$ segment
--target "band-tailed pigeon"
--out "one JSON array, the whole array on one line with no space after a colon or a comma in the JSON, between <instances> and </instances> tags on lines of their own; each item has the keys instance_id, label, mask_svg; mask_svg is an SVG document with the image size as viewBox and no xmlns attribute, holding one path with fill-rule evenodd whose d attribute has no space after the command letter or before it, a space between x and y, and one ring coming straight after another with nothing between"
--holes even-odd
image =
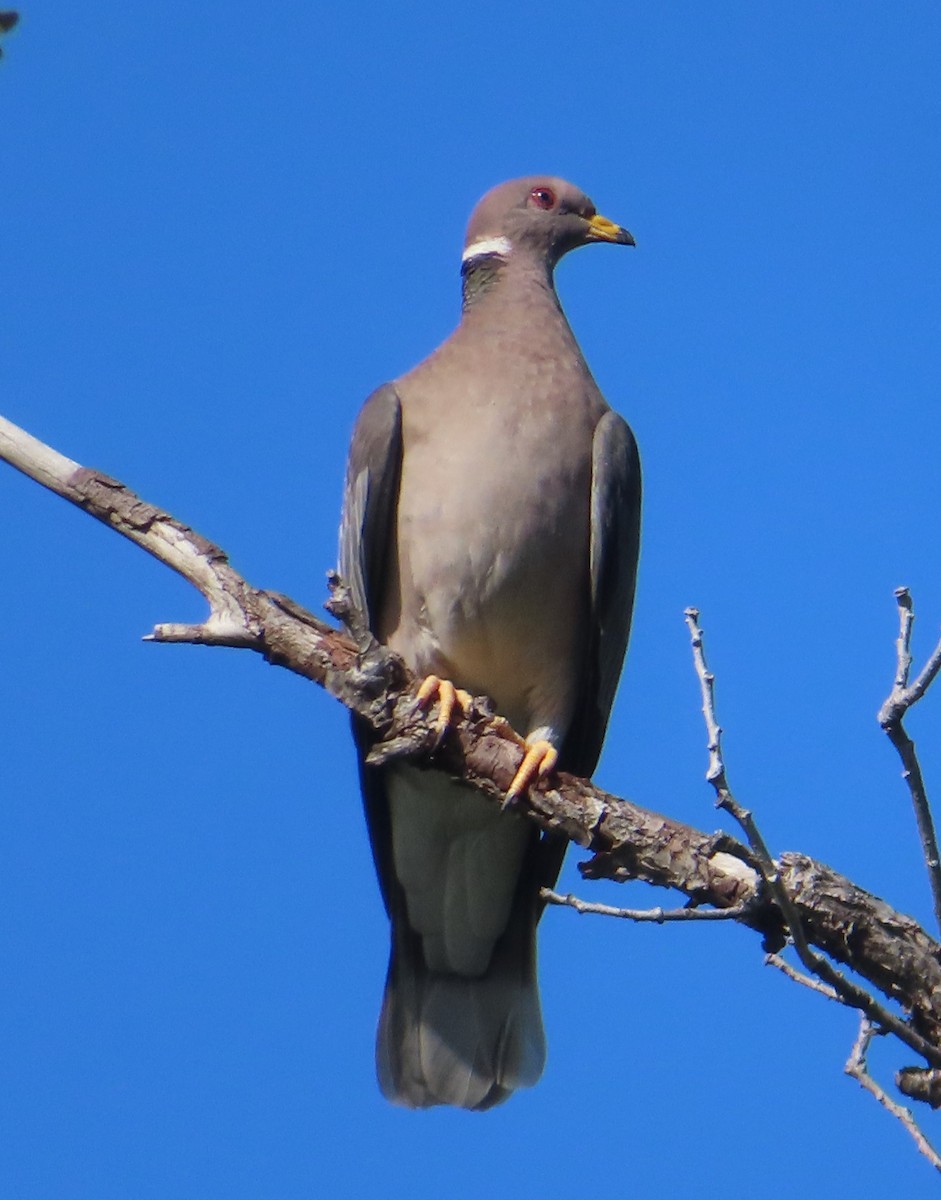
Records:
<instances>
[{"instance_id":1,"label":"band-tailed pigeon","mask_svg":"<svg viewBox=\"0 0 941 1200\"><path fill-rule=\"evenodd\" d=\"M340 569L374 634L426 679L423 701L439 697L444 720L457 688L488 696L532 748L511 792L553 766L589 776L599 754L628 639L638 553L641 490L638 454L629 426L605 404L558 302L552 272L563 253L592 241L634 245L629 232L598 214L585 194L559 178L536 176L504 183L487 194L471 215L462 262L463 310L458 328L427 360L370 396L357 419L350 452L340 540ZM538 890L555 882L566 843L441 774L402 764L368 768L369 731L354 720L363 795L377 872L391 925L391 956L377 1038L377 1071L386 1098L413 1108L444 1104L486 1110L541 1076L546 1052L536 974L535 929L543 908Z\"/></svg>"}]
</instances>

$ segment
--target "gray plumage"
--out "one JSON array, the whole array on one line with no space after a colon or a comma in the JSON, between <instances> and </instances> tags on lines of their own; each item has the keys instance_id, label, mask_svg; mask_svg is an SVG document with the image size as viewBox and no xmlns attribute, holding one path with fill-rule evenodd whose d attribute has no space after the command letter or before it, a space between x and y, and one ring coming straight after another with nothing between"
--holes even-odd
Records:
<instances>
[{"instance_id":1,"label":"gray plumage","mask_svg":"<svg viewBox=\"0 0 941 1200\"><path fill-rule=\"evenodd\" d=\"M396 650L419 675L437 674L474 694L485 694L529 742L544 738L559 750L559 767L589 776L598 758L627 643L639 543L640 467L630 428L604 403L558 302L552 272L562 253L594 240L634 244L627 231L598 216L585 195L559 178L533 177L501 185L483 198L470 219L464 258L464 309L458 329L426 361L370 397L356 422L350 454L340 540L340 569L376 637ZM376 770L363 765L370 732L353 721L371 844L392 934L391 958L376 1045L379 1082L387 1098L414 1108L445 1104L484 1110L539 1079L546 1051L536 976L535 929L543 907L538 889L555 881L566 845L516 814L502 811L458 782L402 764Z\"/></svg>"}]
</instances>

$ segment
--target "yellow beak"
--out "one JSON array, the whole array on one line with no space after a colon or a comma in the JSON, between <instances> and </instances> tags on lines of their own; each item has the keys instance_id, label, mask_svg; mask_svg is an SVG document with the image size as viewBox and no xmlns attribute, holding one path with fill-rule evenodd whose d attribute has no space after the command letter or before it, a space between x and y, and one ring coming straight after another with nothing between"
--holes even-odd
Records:
<instances>
[{"instance_id":1,"label":"yellow beak","mask_svg":"<svg viewBox=\"0 0 941 1200\"><path fill-rule=\"evenodd\" d=\"M631 233L627 230L601 215L596 214L588 220L588 231L586 240L631 245L636 245L635 240Z\"/></svg>"}]
</instances>

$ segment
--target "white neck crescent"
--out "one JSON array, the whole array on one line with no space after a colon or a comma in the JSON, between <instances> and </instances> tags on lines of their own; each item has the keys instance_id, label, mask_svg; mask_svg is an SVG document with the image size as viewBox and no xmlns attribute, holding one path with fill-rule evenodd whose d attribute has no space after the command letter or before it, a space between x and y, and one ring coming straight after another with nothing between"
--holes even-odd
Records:
<instances>
[{"instance_id":1,"label":"white neck crescent","mask_svg":"<svg viewBox=\"0 0 941 1200\"><path fill-rule=\"evenodd\" d=\"M479 239L471 244L463 251L462 262L466 263L472 259L486 255L496 255L507 258L511 250L511 243L506 237L498 236Z\"/></svg>"}]
</instances>

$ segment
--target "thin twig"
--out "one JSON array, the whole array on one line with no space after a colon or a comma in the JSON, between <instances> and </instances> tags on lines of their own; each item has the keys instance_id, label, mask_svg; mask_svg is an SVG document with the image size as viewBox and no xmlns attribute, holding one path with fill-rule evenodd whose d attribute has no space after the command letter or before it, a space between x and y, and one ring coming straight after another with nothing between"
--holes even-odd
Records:
<instances>
[{"instance_id":1,"label":"thin twig","mask_svg":"<svg viewBox=\"0 0 941 1200\"><path fill-rule=\"evenodd\" d=\"M884 1090L873 1079L869 1073L866 1058L870 1041L879 1032L865 1016L861 1016L859 1032L844 1069L847 1074L852 1077L904 1126L915 1142L918 1149L937 1171L941 1172L941 1159L917 1124L911 1111L890 1098Z\"/></svg>"},{"instance_id":2,"label":"thin twig","mask_svg":"<svg viewBox=\"0 0 941 1200\"><path fill-rule=\"evenodd\" d=\"M699 611L691 607L685 610L685 619L690 632L694 663L701 688L702 710L707 730L709 761L706 778L716 791L716 806L726 811L736 820L743 830L760 866L764 880L778 901L796 943L796 936L790 924L800 924L793 910L789 913L789 898L781 887L778 869L754 820L752 813L736 801L729 784L721 746L722 729L718 722L715 703L715 676L709 669L705 657L703 632L699 622Z\"/></svg>"},{"instance_id":3,"label":"thin twig","mask_svg":"<svg viewBox=\"0 0 941 1200\"><path fill-rule=\"evenodd\" d=\"M765 964L774 966L793 981L830 999L839 1003L846 1004L845 1000L835 989L815 978L799 971L778 954L770 953L765 956Z\"/></svg>"},{"instance_id":4,"label":"thin twig","mask_svg":"<svg viewBox=\"0 0 941 1200\"><path fill-rule=\"evenodd\" d=\"M907 688L913 659L910 648L914 619L914 608L908 588L897 588L895 592L899 614L900 627L896 645L897 658L894 691L902 692Z\"/></svg>"},{"instance_id":5,"label":"thin twig","mask_svg":"<svg viewBox=\"0 0 941 1200\"><path fill-rule=\"evenodd\" d=\"M903 719L909 708L923 696L941 668L941 639L937 644L925 667L910 688L908 682L912 662L911 639L914 620L914 607L908 588L898 588L895 592L899 612L900 632L897 641L897 666L893 689L879 712L879 722L897 751L903 766L902 774L910 792L920 841L929 879L936 923L941 930L941 855L924 780L914 743L903 726Z\"/></svg>"},{"instance_id":6,"label":"thin twig","mask_svg":"<svg viewBox=\"0 0 941 1200\"><path fill-rule=\"evenodd\" d=\"M685 609L685 619L690 631L694 662L700 682L704 716L708 736L709 766L706 777L716 791L717 806L730 813L743 829L765 882L785 921L798 957L807 970L827 983L850 1005L858 1009L876 1024L893 1033L933 1065L941 1065L941 1055L936 1047L913 1031L907 1023L882 1006L864 989L848 979L829 962L811 949L802 922L787 890L782 883L778 866L771 856L750 811L738 804L730 790L721 748L721 729L716 716L714 693L714 676L706 664L703 632L699 624L699 611L693 607Z\"/></svg>"},{"instance_id":7,"label":"thin twig","mask_svg":"<svg viewBox=\"0 0 941 1200\"><path fill-rule=\"evenodd\" d=\"M690 907L678 909L665 909L658 907L651 909L631 909L584 901L572 894L560 894L548 888L540 888L540 895L549 904L568 907L581 914L594 914L640 922L651 922L661 924L669 922L739 920L747 914L749 905L743 904L723 909Z\"/></svg>"}]
</instances>

